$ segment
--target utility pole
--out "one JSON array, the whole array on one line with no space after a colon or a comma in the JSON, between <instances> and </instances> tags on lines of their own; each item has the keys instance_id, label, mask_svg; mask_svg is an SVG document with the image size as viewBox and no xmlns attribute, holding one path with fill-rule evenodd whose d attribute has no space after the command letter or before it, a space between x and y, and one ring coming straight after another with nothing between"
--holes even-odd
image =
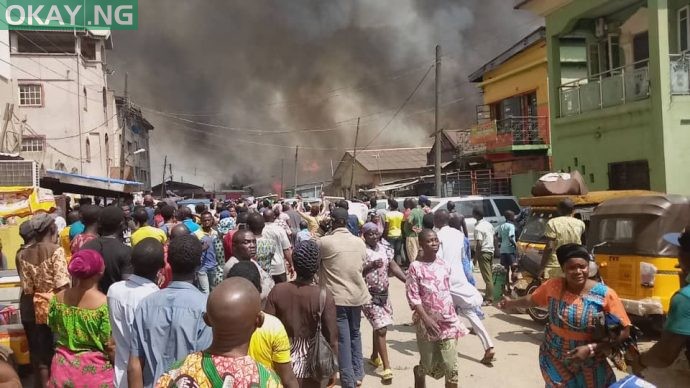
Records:
<instances>
[{"instance_id":1,"label":"utility pole","mask_svg":"<svg viewBox=\"0 0 690 388\"><path fill-rule=\"evenodd\" d=\"M166 178L165 176L167 164L167 156L166 154L164 158L163 173L162 177L161 194L161 199L165 198L166 189L165 186Z\"/></svg>"},{"instance_id":2,"label":"utility pole","mask_svg":"<svg viewBox=\"0 0 690 388\"><path fill-rule=\"evenodd\" d=\"M125 73L124 99L124 103L123 126L121 133L120 140L120 179L125 179L125 156L126 136L128 125L128 120L130 105L129 107L128 86L128 73Z\"/></svg>"},{"instance_id":3,"label":"utility pole","mask_svg":"<svg viewBox=\"0 0 690 388\"><path fill-rule=\"evenodd\" d=\"M350 190L350 195L351 199L355 197L354 178L354 173L356 160L357 150L358 137L360 125L360 118L358 117L355 140L354 144L353 157L351 169Z\"/></svg>"},{"instance_id":4,"label":"utility pole","mask_svg":"<svg viewBox=\"0 0 690 388\"><path fill-rule=\"evenodd\" d=\"M6 137L7 129L11 120L13 113L14 104L6 103L5 109L3 117L3 121L2 132L0 136L0 152L7 152L6 141ZM21 146L20 149L21 151Z\"/></svg>"},{"instance_id":5,"label":"utility pole","mask_svg":"<svg viewBox=\"0 0 690 388\"><path fill-rule=\"evenodd\" d=\"M280 197L282 198L285 194L283 193L285 192L284 185L284 159L285 158L281 159L281 175L280 188L281 192L279 196Z\"/></svg>"},{"instance_id":6,"label":"utility pole","mask_svg":"<svg viewBox=\"0 0 690 388\"><path fill-rule=\"evenodd\" d=\"M441 134L439 130L439 100L440 88L441 66L441 46L437 44L436 49L435 74L435 125L434 129L435 139L435 178L436 196L443 197L442 192L442 184L441 161L442 152L441 147Z\"/></svg>"},{"instance_id":7,"label":"utility pole","mask_svg":"<svg viewBox=\"0 0 690 388\"><path fill-rule=\"evenodd\" d=\"M296 146L295 156L294 171L294 186L293 197L297 197L297 182L298 174L297 176L298 170L298 154L299 146Z\"/></svg>"}]
</instances>

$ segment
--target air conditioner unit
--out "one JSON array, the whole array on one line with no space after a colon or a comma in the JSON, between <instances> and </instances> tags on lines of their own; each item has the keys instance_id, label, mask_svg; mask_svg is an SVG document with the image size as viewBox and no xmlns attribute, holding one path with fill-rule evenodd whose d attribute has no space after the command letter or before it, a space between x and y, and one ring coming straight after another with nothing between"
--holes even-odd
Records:
<instances>
[{"instance_id":1,"label":"air conditioner unit","mask_svg":"<svg viewBox=\"0 0 690 388\"><path fill-rule=\"evenodd\" d=\"M598 38L602 38L606 36L606 31L607 27L606 24L606 20L603 18L598 18L595 23L595 36Z\"/></svg>"}]
</instances>

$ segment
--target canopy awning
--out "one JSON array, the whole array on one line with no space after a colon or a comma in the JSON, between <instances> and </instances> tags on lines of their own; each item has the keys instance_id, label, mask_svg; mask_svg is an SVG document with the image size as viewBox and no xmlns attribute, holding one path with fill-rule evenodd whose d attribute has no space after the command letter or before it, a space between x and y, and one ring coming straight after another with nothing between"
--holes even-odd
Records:
<instances>
[{"instance_id":1,"label":"canopy awning","mask_svg":"<svg viewBox=\"0 0 690 388\"><path fill-rule=\"evenodd\" d=\"M142 190L143 184L140 182L129 181L104 177L91 176L72 173L56 170L47 170L45 174L40 180L40 186L51 189L56 194L68 193L109 197L118 197L131 194Z\"/></svg>"},{"instance_id":2,"label":"canopy awning","mask_svg":"<svg viewBox=\"0 0 690 388\"><path fill-rule=\"evenodd\" d=\"M364 190L364 192L384 192L401 189L415 184L419 182L419 178L414 180L405 182L385 184L383 185L377 186L371 189Z\"/></svg>"}]
</instances>

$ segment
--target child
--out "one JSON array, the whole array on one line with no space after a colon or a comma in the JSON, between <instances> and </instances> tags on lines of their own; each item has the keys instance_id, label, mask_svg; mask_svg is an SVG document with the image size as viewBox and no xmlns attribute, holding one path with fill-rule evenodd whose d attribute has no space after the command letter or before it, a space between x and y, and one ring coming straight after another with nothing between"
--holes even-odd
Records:
<instances>
[{"instance_id":1,"label":"child","mask_svg":"<svg viewBox=\"0 0 690 388\"><path fill-rule=\"evenodd\" d=\"M406 292L409 303L414 312L413 319L417 327L417 341L420 358L420 364L414 367L415 388L425 387L425 376L428 375L436 379L445 378L446 387L458 387L458 367L456 345L457 339L467 334L467 330L459 321L450 292L450 270L442 260L437 258L437 253L439 249L439 241L435 231L425 228L419 235L419 242L422 252L417 261L411 263L407 275Z\"/></svg>"}]
</instances>

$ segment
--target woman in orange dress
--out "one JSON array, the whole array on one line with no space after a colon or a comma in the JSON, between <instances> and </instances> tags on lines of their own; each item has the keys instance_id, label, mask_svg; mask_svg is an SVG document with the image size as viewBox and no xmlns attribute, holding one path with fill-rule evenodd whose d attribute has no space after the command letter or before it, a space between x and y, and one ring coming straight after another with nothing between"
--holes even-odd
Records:
<instances>
[{"instance_id":1,"label":"woman in orange dress","mask_svg":"<svg viewBox=\"0 0 690 388\"><path fill-rule=\"evenodd\" d=\"M524 308L539 306L548 307L549 319L545 331L545 339L540 348L539 357L541 371L547 387L586 387L590 388L607 387L615 381L615 376L607 358L614 346L627 339L630 335L631 323L619 298L614 290L601 283L589 279L589 262L591 258L586 248L578 244L567 244L557 248L557 257L565 277L554 278L545 282L531 295L515 300L505 298L500 302L498 307L503 309ZM595 323L608 315L620 322L620 331L615 337L595 335L595 327L603 327Z\"/></svg>"}]
</instances>

